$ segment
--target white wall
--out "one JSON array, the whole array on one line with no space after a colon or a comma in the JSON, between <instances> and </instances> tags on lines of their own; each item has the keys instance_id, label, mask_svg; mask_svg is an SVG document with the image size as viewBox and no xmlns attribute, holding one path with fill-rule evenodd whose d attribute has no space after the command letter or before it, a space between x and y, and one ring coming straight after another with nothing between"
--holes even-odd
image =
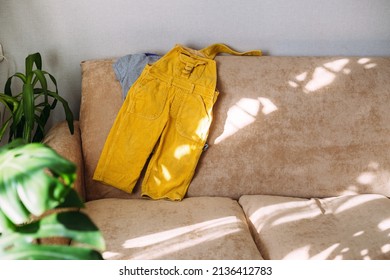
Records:
<instances>
[{"instance_id":1,"label":"white wall","mask_svg":"<svg viewBox=\"0 0 390 280\"><path fill-rule=\"evenodd\" d=\"M0 62L0 92L2 92L7 75L24 69L24 58L30 53L39 51L43 55L44 67L57 78L61 94L69 101L74 112L78 116L80 97L80 71L79 64L82 60L120 56L130 53L146 51L164 53L178 43L195 48L201 48L216 42L223 42L240 51L259 48L269 55L327 55L390 56L390 0L258 0L114 0L28 0L0 0L0 40L9 62ZM62 111L57 110L52 119L53 123L64 117Z\"/></svg>"}]
</instances>

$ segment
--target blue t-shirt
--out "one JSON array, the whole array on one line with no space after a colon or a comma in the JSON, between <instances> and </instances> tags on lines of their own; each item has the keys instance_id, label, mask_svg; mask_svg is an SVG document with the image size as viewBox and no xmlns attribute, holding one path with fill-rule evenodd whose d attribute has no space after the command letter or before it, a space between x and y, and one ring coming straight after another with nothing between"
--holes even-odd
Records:
<instances>
[{"instance_id":1,"label":"blue t-shirt","mask_svg":"<svg viewBox=\"0 0 390 280\"><path fill-rule=\"evenodd\" d=\"M140 53L138 54L130 54L122 57L117 60L113 65L116 76L122 87L122 93L123 99L125 99L129 90L132 85L138 78L147 64L152 64L158 60L161 56L156 54L146 53Z\"/></svg>"}]
</instances>

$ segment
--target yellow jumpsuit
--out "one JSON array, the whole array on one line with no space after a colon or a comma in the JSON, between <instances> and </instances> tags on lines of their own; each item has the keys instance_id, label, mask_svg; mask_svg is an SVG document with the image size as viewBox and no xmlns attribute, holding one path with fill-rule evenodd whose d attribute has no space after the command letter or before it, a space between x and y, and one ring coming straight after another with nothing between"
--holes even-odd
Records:
<instances>
[{"instance_id":1,"label":"yellow jumpsuit","mask_svg":"<svg viewBox=\"0 0 390 280\"><path fill-rule=\"evenodd\" d=\"M148 158L150 159L142 184L142 195L155 199L181 200L185 195L206 141L212 119L212 109L218 95L216 88L217 78L217 70L214 58L218 53L223 52L238 55L261 55L261 51L253 51L242 53L235 52L223 44L215 44L201 50L194 50L183 46L177 45L165 55L152 65L147 65L140 76L130 89L126 99L120 110L106 141L94 174L94 179L122 190L131 193Z\"/></svg>"}]
</instances>

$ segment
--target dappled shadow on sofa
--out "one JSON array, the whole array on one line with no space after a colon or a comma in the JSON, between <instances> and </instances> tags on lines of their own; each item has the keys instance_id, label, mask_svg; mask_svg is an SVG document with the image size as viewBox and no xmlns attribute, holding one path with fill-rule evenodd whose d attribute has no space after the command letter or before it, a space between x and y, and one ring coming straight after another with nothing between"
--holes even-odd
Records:
<instances>
[{"instance_id":1,"label":"dappled shadow on sofa","mask_svg":"<svg viewBox=\"0 0 390 280\"><path fill-rule=\"evenodd\" d=\"M218 87L221 92L215 105L213 122L208 141L210 147L202 156L189 189L188 196L223 194L237 199L243 194L265 194L301 197L325 197L349 194L368 193L378 193L390 195L390 143L390 116L387 105L390 97L388 93L390 69L388 60L377 58L360 58L346 57L336 58L318 57L302 59L298 57L262 57L254 59L231 57L222 57L218 63L220 77ZM366 179L371 176L372 180L363 180L362 174L367 174ZM209 187L209 182L213 182L213 188Z\"/></svg>"},{"instance_id":2,"label":"dappled shadow on sofa","mask_svg":"<svg viewBox=\"0 0 390 280\"><path fill-rule=\"evenodd\" d=\"M380 195L362 195L342 196L333 198L317 199L303 199L269 196L244 196L240 201L256 234L257 243L262 254L265 258L276 259L390 259L390 199Z\"/></svg>"}]
</instances>

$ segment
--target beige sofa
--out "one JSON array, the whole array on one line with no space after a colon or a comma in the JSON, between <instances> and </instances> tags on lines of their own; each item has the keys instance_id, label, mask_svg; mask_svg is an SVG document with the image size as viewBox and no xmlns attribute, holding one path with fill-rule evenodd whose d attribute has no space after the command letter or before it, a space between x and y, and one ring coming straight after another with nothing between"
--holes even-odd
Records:
<instances>
[{"instance_id":1,"label":"beige sofa","mask_svg":"<svg viewBox=\"0 0 390 280\"><path fill-rule=\"evenodd\" d=\"M107 248L103 255L107 259L390 259L390 139L390 58L336 57L247 57L217 56L220 95L214 110L214 118L208 141L209 149L203 153L185 200L178 202L140 198L139 190L130 195L91 179L106 137L122 103L120 83L116 80L112 67L113 59L82 62L82 94L79 123L76 123L76 133L71 137L64 123L55 126L48 134L46 142L78 165L78 181L76 187L86 200L86 210L101 230L106 240Z\"/></svg>"}]
</instances>

